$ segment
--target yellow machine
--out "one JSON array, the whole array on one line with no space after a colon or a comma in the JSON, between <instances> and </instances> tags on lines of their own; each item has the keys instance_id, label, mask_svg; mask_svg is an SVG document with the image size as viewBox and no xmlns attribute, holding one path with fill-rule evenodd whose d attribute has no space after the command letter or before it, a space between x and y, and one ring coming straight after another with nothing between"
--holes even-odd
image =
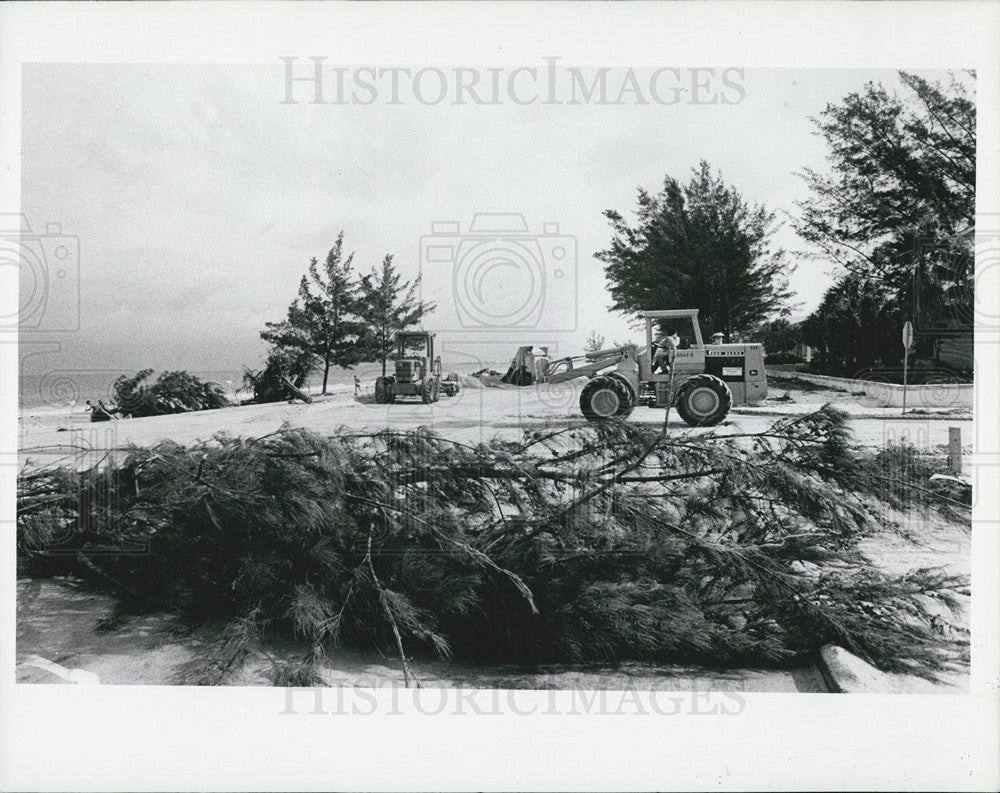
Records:
<instances>
[{"instance_id":1,"label":"yellow machine","mask_svg":"<svg viewBox=\"0 0 1000 793\"><path fill-rule=\"evenodd\" d=\"M409 331L396 334L396 353L394 361L394 375L377 378L375 385L375 396L376 402L387 404L394 402L397 397L418 397L426 404L438 401L442 386L441 358L434 356L434 334L423 331ZM449 397L458 391L447 387L443 389Z\"/></svg>"},{"instance_id":2,"label":"yellow machine","mask_svg":"<svg viewBox=\"0 0 1000 793\"><path fill-rule=\"evenodd\" d=\"M521 347L504 378L506 382L522 385L538 382L558 383L581 377L590 379L581 392L580 405L583 414L590 422L628 416L637 404L653 407L675 406L686 423L693 426L709 426L717 424L725 418L732 406L762 400L767 393L763 345L754 343L704 344L696 309L645 311L645 348L629 346L589 352L584 355L554 360L541 367L537 366L532 347ZM670 322L680 331L682 325L686 342L670 352L667 371L652 372L652 362L655 355L654 326Z\"/></svg>"}]
</instances>

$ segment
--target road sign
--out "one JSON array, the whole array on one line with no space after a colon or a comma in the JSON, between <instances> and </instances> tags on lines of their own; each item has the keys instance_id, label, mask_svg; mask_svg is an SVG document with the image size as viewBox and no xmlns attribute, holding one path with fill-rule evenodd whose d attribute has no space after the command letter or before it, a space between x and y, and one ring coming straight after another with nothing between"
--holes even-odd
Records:
<instances>
[{"instance_id":1,"label":"road sign","mask_svg":"<svg viewBox=\"0 0 1000 793\"><path fill-rule=\"evenodd\" d=\"M908 351L912 347L913 341L913 326L911 321L907 321L903 326L902 335L902 342L905 350Z\"/></svg>"},{"instance_id":2,"label":"road sign","mask_svg":"<svg viewBox=\"0 0 1000 793\"><path fill-rule=\"evenodd\" d=\"M903 388L903 398L902 413L906 414L907 396L908 362L908 355L913 343L913 327L911 321L907 321L904 325L902 331L902 341L904 348Z\"/></svg>"}]
</instances>

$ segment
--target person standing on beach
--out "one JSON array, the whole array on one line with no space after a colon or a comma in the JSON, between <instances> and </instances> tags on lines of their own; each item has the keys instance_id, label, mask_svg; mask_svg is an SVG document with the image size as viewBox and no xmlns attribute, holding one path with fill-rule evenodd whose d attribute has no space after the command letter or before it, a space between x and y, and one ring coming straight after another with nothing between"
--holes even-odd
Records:
<instances>
[{"instance_id":1,"label":"person standing on beach","mask_svg":"<svg viewBox=\"0 0 1000 793\"><path fill-rule=\"evenodd\" d=\"M359 377L356 375L354 375L354 393L356 397L361 395L361 383Z\"/></svg>"}]
</instances>

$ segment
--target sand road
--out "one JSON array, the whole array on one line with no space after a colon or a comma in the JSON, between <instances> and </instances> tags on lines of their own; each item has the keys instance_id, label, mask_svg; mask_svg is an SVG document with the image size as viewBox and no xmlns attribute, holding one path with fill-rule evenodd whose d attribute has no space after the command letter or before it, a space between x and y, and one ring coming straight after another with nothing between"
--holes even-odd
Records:
<instances>
[{"instance_id":1,"label":"sand road","mask_svg":"<svg viewBox=\"0 0 1000 793\"><path fill-rule=\"evenodd\" d=\"M84 468L105 456L107 452L134 444L144 446L167 440L185 443L208 439L220 431L243 437L260 437L284 426L306 427L321 433L333 433L339 428L361 431L390 427L403 430L424 426L452 440L475 444L496 437L515 441L527 429L585 424L578 407L581 381L550 386L486 388L464 388L456 397L444 397L432 405L402 400L390 405L374 404L369 394L356 399L347 391L319 397L312 403L278 403L92 424L83 408L25 410L19 420L19 462L37 465L68 464ZM906 440L927 451L947 445L949 426L962 427L963 442L971 452L973 421L969 412L944 411L901 416L898 408L882 408L872 399L831 391L790 391L772 388L768 399L754 406L737 406L718 428L690 430L673 410L669 422L670 431L716 432L730 434L762 431L781 417L808 413L829 402L846 411L857 442L873 446ZM630 416L628 421L656 426L662 425L665 410L639 407Z\"/></svg>"}]
</instances>

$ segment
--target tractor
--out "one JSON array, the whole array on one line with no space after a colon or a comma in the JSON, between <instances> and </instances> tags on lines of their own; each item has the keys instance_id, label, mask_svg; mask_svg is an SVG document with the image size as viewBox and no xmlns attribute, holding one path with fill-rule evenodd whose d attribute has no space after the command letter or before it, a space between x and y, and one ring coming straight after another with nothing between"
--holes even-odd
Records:
<instances>
[{"instance_id":1,"label":"tractor","mask_svg":"<svg viewBox=\"0 0 1000 793\"><path fill-rule=\"evenodd\" d=\"M580 395L581 412L590 422L627 417L637 404L652 407L675 406L683 420L691 426L713 426L725 419L732 405L763 400L767 393L763 345L751 343L723 344L719 333L712 344L706 345L702 339L697 309L645 311L645 347L626 346L589 352L582 356L568 357L537 365L531 347L520 348L504 380L517 384L536 382L558 383L581 377L589 378ZM669 325L678 329L683 325L684 337L679 347L662 356L667 363L665 371L654 372L654 325Z\"/></svg>"},{"instance_id":2,"label":"tractor","mask_svg":"<svg viewBox=\"0 0 1000 793\"><path fill-rule=\"evenodd\" d=\"M450 372L441 382L441 391L447 396L451 397L457 395L461 390L461 382L459 376L456 372Z\"/></svg>"},{"instance_id":3,"label":"tractor","mask_svg":"<svg viewBox=\"0 0 1000 793\"><path fill-rule=\"evenodd\" d=\"M396 351L394 358L394 375L378 377L375 384L375 399L377 403L388 404L393 403L397 397L419 397L424 404L437 402L441 391L441 358L434 358L434 334L423 331L398 332L395 339Z\"/></svg>"}]
</instances>

